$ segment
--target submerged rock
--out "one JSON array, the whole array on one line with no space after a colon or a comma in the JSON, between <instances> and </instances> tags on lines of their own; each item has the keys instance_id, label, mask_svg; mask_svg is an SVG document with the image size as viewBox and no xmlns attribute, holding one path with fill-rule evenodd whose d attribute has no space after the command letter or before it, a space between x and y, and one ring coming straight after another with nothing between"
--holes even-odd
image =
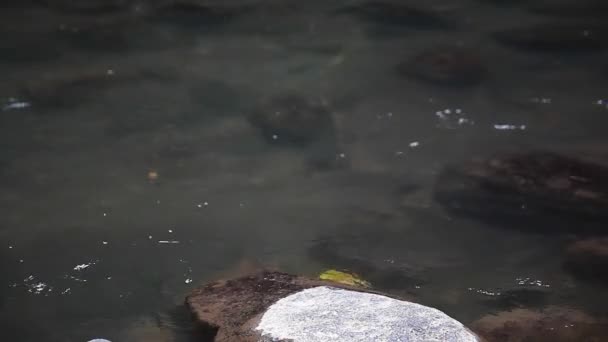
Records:
<instances>
[{"instance_id":1,"label":"submerged rock","mask_svg":"<svg viewBox=\"0 0 608 342\"><path fill-rule=\"evenodd\" d=\"M418 342L433 340L460 342L479 341L478 337L457 321L436 309L335 283L319 281L277 272L266 271L251 276L208 284L192 292L185 301L202 329L215 331L215 341L286 341L301 342L324 341L403 341Z\"/></svg>"},{"instance_id":2,"label":"submerged rock","mask_svg":"<svg viewBox=\"0 0 608 342\"><path fill-rule=\"evenodd\" d=\"M587 280L608 282L608 236L601 238L593 238L579 241L574 243L567 248L566 255L565 268L571 272L576 276Z\"/></svg>"},{"instance_id":3,"label":"submerged rock","mask_svg":"<svg viewBox=\"0 0 608 342\"><path fill-rule=\"evenodd\" d=\"M608 337L608 327L607 322L594 319L583 312L571 309L556 307L549 307L543 310L517 309L486 316L472 324L472 329L488 342L561 342L584 341L594 342L605 341Z\"/></svg>"},{"instance_id":4,"label":"submerged rock","mask_svg":"<svg viewBox=\"0 0 608 342\"><path fill-rule=\"evenodd\" d=\"M451 212L484 220L500 225L506 224L516 229L550 232L586 233L605 229L602 224L608 221L608 168L588 162L555 154L538 152L532 153L498 155L492 158L472 160L461 165L446 168L438 178L435 189L435 198Z\"/></svg>"},{"instance_id":5,"label":"submerged rock","mask_svg":"<svg viewBox=\"0 0 608 342\"><path fill-rule=\"evenodd\" d=\"M494 38L499 42L512 47L524 50L551 52L565 52L570 53L577 52L598 51L606 49L605 28L586 24L543 24L537 26L518 28L508 30L494 33Z\"/></svg>"},{"instance_id":6,"label":"submerged rock","mask_svg":"<svg viewBox=\"0 0 608 342\"><path fill-rule=\"evenodd\" d=\"M417 55L412 59L403 63L398 66L398 70L402 73L413 78L439 85L460 86L467 86L479 84L483 80L486 75L487 71L480 58L474 52L463 48L455 47L442 47L427 50Z\"/></svg>"},{"instance_id":7,"label":"submerged rock","mask_svg":"<svg viewBox=\"0 0 608 342\"><path fill-rule=\"evenodd\" d=\"M553 0L549 1L542 1L529 7L532 12L547 15L570 17L574 17L601 18L608 14L608 3L604 0L580 0L572 1L574 0L558 1Z\"/></svg>"},{"instance_id":8,"label":"submerged rock","mask_svg":"<svg viewBox=\"0 0 608 342\"><path fill-rule=\"evenodd\" d=\"M119 51L121 52L127 50L130 46L126 31L125 25L121 23L102 24L96 23L89 23L78 25L61 25L55 33L57 38L64 41L73 47L88 50L92 50L98 52Z\"/></svg>"},{"instance_id":9,"label":"submerged rock","mask_svg":"<svg viewBox=\"0 0 608 342\"><path fill-rule=\"evenodd\" d=\"M82 14L89 14L94 15L115 13L124 10L134 3L132 0L81 0L77 1L69 0L36 0L37 2L46 6L52 9L59 10L64 12Z\"/></svg>"},{"instance_id":10,"label":"submerged rock","mask_svg":"<svg viewBox=\"0 0 608 342\"><path fill-rule=\"evenodd\" d=\"M373 22L379 25L419 29L447 29L453 26L448 20L436 12L395 2L383 1L371 1L360 4L341 8L334 11L333 14L340 15L352 15L367 21Z\"/></svg>"},{"instance_id":11,"label":"submerged rock","mask_svg":"<svg viewBox=\"0 0 608 342\"><path fill-rule=\"evenodd\" d=\"M59 73L52 75L46 75L42 78L25 82L21 87L20 91L22 97L30 102L35 106L58 107L64 107L77 105L99 96L100 92L112 87L117 87L138 82L154 80L163 80L167 77L155 71L150 71L142 70L123 72L116 71L112 69L102 70L94 70L86 69L84 70L70 70L63 73Z\"/></svg>"},{"instance_id":12,"label":"submerged rock","mask_svg":"<svg viewBox=\"0 0 608 342\"><path fill-rule=\"evenodd\" d=\"M228 22L243 11L237 8L217 5L213 6L204 2L192 0L180 0L170 2L154 9L150 16L151 19L184 28L196 29L201 28L211 28Z\"/></svg>"},{"instance_id":13,"label":"submerged rock","mask_svg":"<svg viewBox=\"0 0 608 342\"><path fill-rule=\"evenodd\" d=\"M315 141L324 140L333 141L335 136L335 126L331 111L320 103L313 102L301 97L291 95L279 97L266 102L255 109L248 118L252 125L260 129L265 139L270 143L277 144L307 145Z\"/></svg>"}]
</instances>

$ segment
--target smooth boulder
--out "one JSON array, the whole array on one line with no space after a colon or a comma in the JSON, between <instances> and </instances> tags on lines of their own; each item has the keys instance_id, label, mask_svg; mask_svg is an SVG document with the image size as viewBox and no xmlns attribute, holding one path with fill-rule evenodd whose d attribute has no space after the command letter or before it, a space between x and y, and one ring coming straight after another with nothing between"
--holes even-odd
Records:
<instances>
[{"instance_id":1,"label":"smooth boulder","mask_svg":"<svg viewBox=\"0 0 608 342\"><path fill-rule=\"evenodd\" d=\"M460 342L479 341L478 337L462 324L436 309L393 298L371 291L340 284L310 279L278 272L265 271L250 276L207 284L193 291L186 301L197 322L203 330L212 332L215 341L284 341L299 342L330 341L402 341L419 342L432 340Z\"/></svg>"}]
</instances>

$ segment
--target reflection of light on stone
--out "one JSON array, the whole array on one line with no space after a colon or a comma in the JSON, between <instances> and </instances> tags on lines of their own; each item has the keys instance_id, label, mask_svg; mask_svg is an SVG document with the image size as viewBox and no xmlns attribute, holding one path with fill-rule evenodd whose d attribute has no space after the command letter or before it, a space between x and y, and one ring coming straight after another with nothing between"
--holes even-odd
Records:
<instances>
[{"instance_id":1,"label":"reflection of light on stone","mask_svg":"<svg viewBox=\"0 0 608 342\"><path fill-rule=\"evenodd\" d=\"M421 144L417 141L413 141L415 142L411 142L409 145L410 148L414 148L419 146Z\"/></svg>"},{"instance_id":2,"label":"reflection of light on stone","mask_svg":"<svg viewBox=\"0 0 608 342\"><path fill-rule=\"evenodd\" d=\"M158 243L161 244L179 244L179 241L175 240L159 240Z\"/></svg>"},{"instance_id":3,"label":"reflection of light on stone","mask_svg":"<svg viewBox=\"0 0 608 342\"><path fill-rule=\"evenodd\" d=\"M188 284L192 283L193 280L191 278L187 278L185 281L186 284Z\"/></svg>"}]
</instances>

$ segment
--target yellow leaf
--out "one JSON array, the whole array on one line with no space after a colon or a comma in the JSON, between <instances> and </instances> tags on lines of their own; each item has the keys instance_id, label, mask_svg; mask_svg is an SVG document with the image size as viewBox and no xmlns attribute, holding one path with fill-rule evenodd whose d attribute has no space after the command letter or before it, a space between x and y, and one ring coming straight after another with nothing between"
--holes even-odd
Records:
<instances>
[{"instance_id":1,"label":"yellow leaf","mask_svg":"<svg viewBox=\"0 0 608 342\"><path fill-rule=\"evenodd\" d=\"M370 283L362 279L357 275L330 269L320 274L319 278L322 280L325 280L347 285L358 287L368 288L372 287Z\"/></svg>"}]
</instances>

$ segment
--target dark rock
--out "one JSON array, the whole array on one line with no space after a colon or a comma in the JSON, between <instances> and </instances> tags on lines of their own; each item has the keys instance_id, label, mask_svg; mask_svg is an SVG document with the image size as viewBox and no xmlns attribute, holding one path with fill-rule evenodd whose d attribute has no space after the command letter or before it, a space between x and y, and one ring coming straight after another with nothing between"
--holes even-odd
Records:
<instances>
[{"instance_id":1,"label":"dark rock","mask_svg":"<svg viewBox=\"0 0 608 342\"><path fill-rule=\"evenodd\" d=\"M436 48L425 51L415 56L412 60L404 62L398 66L398 70L402 73L411 77L434 84L440 85L459 86L466 86L477 85L483 80L486 75L487 71L479 57L472 51L463 48L453 47L445 47L441 48Z\"/></svg>"},{"instance_id":2,"label":"dark rock","mask_svg":"<svg viewBox=\"0 0 608 342\"><path fill-rule=\"evenodd\" d=\"M594 319L583 312L571 309L556 307L549 307L539 311L524 309L519 309L501 312L495 315L488 315L473 323L473 330L488 342L566 342L579 341L596 342L605 341L608 337L608 323L604 320Z\"/></svg>"},{"instance_id":3,"label":"dark rock","mask_svg":"<svg viewBox=\"0 0 608 342\"><path fill-rule=\"evenodd\" d=\"M139 70L135 71L123 72L111 70L73 70L63 74L59 74L25 82L21 87L21 96L26 100L36 106L55 108L74 106L95 98L102 92L112 87L118 87L143 81L164 80L165 76L154 71Z\"/></svg>"},{"instance_id":4,"label":"dark rock","mask_svg":"<svg viewBox=\"0 0 608 342\"><path fill-rule=\"evenodd\" d=\"M59 59L62 55L61 47L56 44L52 40L48 35L37 33L28 33L11 30L5 30L0 32L0 40L4 43L0 45L0 62L15 64L41 63Z\"/></svg>"},{"instance_id":5,"label":"dark rock","mask_svg":"<svg viewBox=\"0 0 608 342\"><path fill-rule=\"evenodd\" d=\"M544 1L530 6L530 10L535 13L546 15L569 17L603 18L608 14L608 2L601 0L576 0L558 1L552 0L550 1Z\"/></svg>"},{"instance_id":6,"label":"dark rock","mask_svg":"<svg viewBox=\"0 0 608 342\"><path fill-rule=\"evenodd\" d=\"M543 24L536 26L512 29L494 33L494 38L500 43L520 49L525 50L545 52L563 52L567 53L600 51L606 48L605 36L606 32L606 28L599 26L584 24Z\"/></svg>"},{"instance_id":7,"label":"dark rock","mask_svg":"<svg viewBox=\"0 0 608 342\"><path fill-rule=\"evenodd\" d=\"M34 0L49 8L69 13L92 15L109 14L116 13L124 10L131 6L133 2L132 0L81 0L77 1L71 0Z\"/></svg>"},{"instance_id":8,"label":"dark rock","mask_svg":"<svg viewBox=\"0 0 608 342\"><path fill-rule=\"evenodd\" d=\"M92 50L97 52L118 51L122 52L129 48L129 42L126 35L125 28L121 25L84 24L86 25L63 25L58 28L56 32L57 38L64 41L73 47L86 50Z\"/></svg>"},{"instance_id":9,"label":"dark rock","mask_svg":"<svg viewBox=\"0 0 608 342\"><path fill-rule=\"evenodd\" d=\"M335 136L335 126L332 114L328 108L321 104L310 101L304 98L292 95L289 95L276 98L266 102L261 105L253 111L249 118L252 125L260 129L265 139L269 142L274 144L303 145L307 145L318 140L333 141Z\"/></svg>"},{"instance_id":10,"label":"dark rock","mask_svg":"<svg viewBox=\"0 0 608 342\"><path fill-rule=\"evenodd\" d=\"M565 268L571 272L576 276L586 280L604 282L608 282L608 237L602 238L593 238L579 241L574 243L567 248L566 255L566 260L564 264Z\"/></svg>"},{"instance_id":11,"label":"dark rock","mask_svg":"<svg viewBox=\"0 0 608 342\"><path fill-rule=\"evenodd\" d=\"M184 0L182 1L174 1L159 7L154 10L150 17L151 19L178 27L189 29L207 29L216 27L227 23L242 12L239 8L223 6L212 6L199 1L190 1Z\"/></svg>"},{"instance_id":12,"label":"dark rock","mask_svg":"<svg viewBox=\"0 0 608 342\"><path fill-rule=\"evenodd\" d=\"M435 189L435 198L449 210L455 214L477 218L499 225L507 225L512 228L542 232L556 232L587 233L605 229L602 225L608 218L608 168L585 161L550 153L532 152L534 153L498 155L492 158L473 160L462 165L449 167L442 172L437 181Z\"/></svg>"},{"instance_id":13,"label":"dark rock","mask_svg":"<svg viewBox=\"0 0 608 342\"><path fill-rule=\"evenodd\" d=\"M452 28L454 25L441 15L433 11L402 4L396 2L370 1L361 4L339 8L332 13L338 15L352 15L367 21L384 26L390 26L417 29L445 29Z\"/></svg>"}]
</instances>

